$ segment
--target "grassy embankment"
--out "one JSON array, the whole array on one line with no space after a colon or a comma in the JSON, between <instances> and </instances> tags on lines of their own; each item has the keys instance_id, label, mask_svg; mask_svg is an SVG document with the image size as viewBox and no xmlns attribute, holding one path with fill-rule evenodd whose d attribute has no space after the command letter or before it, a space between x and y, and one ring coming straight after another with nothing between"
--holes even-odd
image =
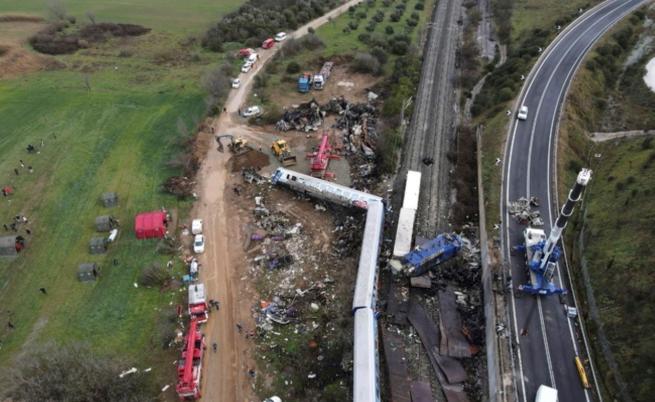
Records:
<instances>
[{"instance_id":1,"label":"grassy embankment","mask_svg":"<svg viewBox=\"0 0 655 402\"><path fill-rule=\"evenodd\" d=\"M476 99L473 109L474 123L484 125L481 147L482 153L482 171L486 210L487 226L491 227L498 222L500 215L499 205L500 199L502 168L495 165L496 158L502 157L510 118L506 116L506 111L512 107L512 102L519 94L522 83L520 76L528 74L538 57L538 47L545 48L556 35L555 25L564 27L576 17L578 8L588 8L598 2L597 0L575 0L564 2L553 0L530 0L518 2L514 0L493 0L494 19L499 35L500 43L508 46L506 63L496 68L488 67L491 72L481 92Z\"/></svg>"},{"instance_id":2,"label":"grassy embankment","mask_svg":"<svg viewBox=\"0 0 655 402\"><path fill-rule=\"evenodd\" d=\"M136 241L133 231L133 219L136 212L168 207L182 214L191 206L159 191L162 180L180 171L166 165L205 113L204 95L199 84L202 74L217 58L191 42L181 45L189 32L198 33L220 13L238 6L240 1L223 2L215 7L209 0L190 5L172 2L165 7L158 2L141 1L137 6L76 1L67 3L80 24L86 11L94 12L98 21L142 23L155 29L143 37L111 40L71 55L55 57L67 66L57 71L41 72L0 81L0 119L3 123L0 139L0 184L13 186L17 192L11 198L2 200L0 223L10 223L15 214L27 215L31 232L27 249L14 261L0 260L0 298L2 325L0 329L0 366L7 367L26 342L64 342L87 341L98 353L131 357L144 367L163 361L158 375L168 378L169 357L161 352L162 334L156 330L171 300L177 300L176 292L164 293L154 289L135 288L133 284L144 266L155 261L165 264L168 257L156 254L154 241ZM88 253L88 241L94 234L94 217L108 213L115 215L122 223L121 236L106 255L93 256ZM25 13L46 14L42 1L26 1L18 3L0 2L0 13ZM102 276L95 284L80 284L75 277L78 263L98 262L102 269ZM108 210L99 205L99 195L106 191L117 191L121 206ZM40 145L43 139L45 144L37 156L24 151L27 144ZM35 170L30 174L18 164L21 159ZM39 292L40 286L47 288L47 296ZM8 329L8 320L16 328Z\"/></svg>"},{"instance_id":3,"label":"grassy embankment","mask_svg":"<svg viewBox=\"0 0 655 402\"><path fill-rule=\"evenodd\" d=\"M571 182L580 166L590 166L594 171L593 179L585 195L584 214L573 221L567 237L574 274L586 311L593 319L587 321L606 398L624 400L628 394L635 401L651 401L655 386L653 378L655 341L649 334L655 333L655 325L652 320L655 301L652 290L655 284L652 267L655 262L655 253L650 245L655 235L652 225L655 215L655 146L653 138L642 137L609 141L595 144L588 139L588 132L655 129L655 94L648 89L643 80L646 63L655 56L655 49L647 47L643 53L633 50L640 47L645 36L654 36L655 28L644 26L643 12L638 12L614 28L590 53L572 85L561 127L559 149L559 186L560 200L564 198L567 184ZM604 355L603 344L610 349L612 356ZM648 10L650 20L655 16L655 9ZM640 54L627 63L631 53Z\"/></svg>"}]
</instances>

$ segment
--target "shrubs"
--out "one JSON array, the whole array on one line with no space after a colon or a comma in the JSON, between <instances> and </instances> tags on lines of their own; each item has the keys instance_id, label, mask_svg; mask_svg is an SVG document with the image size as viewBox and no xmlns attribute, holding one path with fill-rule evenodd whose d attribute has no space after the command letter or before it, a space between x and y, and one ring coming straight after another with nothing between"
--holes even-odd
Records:
<instances>
[{"instance_id":1,"label":"shrubs","mask_svg":"<svg viewBox=\"0 0 655 402\"><path fill-rule=\"evenodd\" d=\"M379 74L381 70L380 63L377 58L372 55L368 53L358 53L355 57L351 63L351 67L355 72L364 73L375 74Z\"/></svg>"},{"instance_id":2,"label":"shrubs","mask_svg":"<svg viewBox=\"0 0 655 402\"><path fill-rule=\"evenodd\" d=\"M287 64L286 72L289 74L296 74L300 72L301 68L301 67L297 62L293 61L292 61Z\"/></svg>"},{"instance_id":3,"label":"shrubs","mask_svg":"<svg viewBox=\"0 0 655 402\"><path fill-rule=\"evenodd\" d=\"M84 26L76 32L70 33L63 33L64 29L70 27L69 23L60 22L49 26L39 32L30 39L30 43L35 50L42 53L56 55L73 53L79 49L87 47L90 43L101 42L113 37L137 36L142 35L150 31L150 29L139 25L106 23L92 24Z\"/></svg>"},{"instance_id":4,"label":"shrubs","mask_svg":"<svg viewBox=\"0 0 655 402\"><path fill-rule=\"evenodd\" d=\"M140 285L146 287L160 287L164 285L171 279L171 275L167 272L166 268L162 267L157 261L151 265L145 267L142 271L140 275L138 280Z\"/></svg>"}]
</instances>

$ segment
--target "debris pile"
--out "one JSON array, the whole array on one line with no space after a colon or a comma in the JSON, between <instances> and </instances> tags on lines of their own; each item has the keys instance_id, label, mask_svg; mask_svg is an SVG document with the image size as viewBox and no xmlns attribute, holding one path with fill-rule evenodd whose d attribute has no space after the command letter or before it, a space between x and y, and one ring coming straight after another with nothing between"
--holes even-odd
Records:
<instances>
[{"instance_id":1,"label":"debris pile","mask_svg":"<svg viewBox=\"0 0 655 402\"><path fill-rule=\"evenodd\" d=\"M164 190L169 193L175 195L179 197L185 197L193 195L193 190L195 186L196 182L192 179L188 177L182 176L172 176L165 181L163 185Z\"/></svg>"},{"instance_id":2,"label":"debris pile","mask_svg":"<svg viewBox=\"0 0 655 402\"><path fill-rule=\"evenodd\" d=\"M321 125L326 114L315 100L310 101L299 105L285 112L281 120L276 123L276 129L285 132L290 130L303 131L301 132L317 131Z\"/></svg>"},{"instance_id":3,"label":"debris pile","mask_svg":"<svg viewBox=\"0 0 655 402\"><path fill-rule=\"evenodd\" d=\"M522 224L528 224L532 226L543 226L544 222L538 210L532 210L533 207L538 207L539 203L537 197L524 198L526 197L522 197L517 200L509 204L508 208L510 215L516 217L518 222Z\"/></svg>"}]
</instances>

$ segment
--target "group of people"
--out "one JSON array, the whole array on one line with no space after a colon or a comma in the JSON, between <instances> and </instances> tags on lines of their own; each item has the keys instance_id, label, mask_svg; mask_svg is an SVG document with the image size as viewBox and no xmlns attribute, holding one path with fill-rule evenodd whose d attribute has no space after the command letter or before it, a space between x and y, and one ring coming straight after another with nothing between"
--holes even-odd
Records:
<instances>
[{"instance_id":1,"label":"group of people","mask_svg":"<svg viewBox=\"0 0 655 402\"><path fill-rule=\"evenodd\" d=\"M13 222L9 224L3 224L3 227L5 231L9 231L10 230L16 232L18 232L19 226L22 225L27 225L29 222L26 216L20 215L16 215L14 218ZM31 235L31 231L30 229L26 227L25 232L29 235Z\"/></svg>"}]
</instances>

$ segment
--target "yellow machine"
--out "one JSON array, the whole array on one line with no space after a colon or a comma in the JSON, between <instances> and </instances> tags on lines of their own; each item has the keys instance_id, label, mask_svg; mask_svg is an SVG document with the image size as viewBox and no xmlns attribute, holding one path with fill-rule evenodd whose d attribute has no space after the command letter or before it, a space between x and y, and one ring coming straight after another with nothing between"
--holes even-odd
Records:
<instances>
[{"instance_id":1,"label":"yellow machine","mask_svg":"<svg viewBox=\"0 0 655 402\"><path fill-rule=\"evenodd\" d=\"M228 147L229 151L237 155L242 154L251 150L251 148L247 146L247 140L243 138L239 137L235 139L231 134L225 134L216 136L216 140L218 144L218 149L220 152L224 152L223 147L223 143L222 145L221 139L225 138L229 140Z\"/></svg>"},{"instance_id":2,"label":"yellow machine","mask_svg":"<svg viewBox=\"0 0 655 402\"><path fill-rule=\"evenodd\" d=\"M297 162L296 156L291 154L290 149L287 143L284 139L278 139L272 143L271 149L274 154L278 159L282 165L286 167L295 165Z\"/></svg>"}]
</instances>

